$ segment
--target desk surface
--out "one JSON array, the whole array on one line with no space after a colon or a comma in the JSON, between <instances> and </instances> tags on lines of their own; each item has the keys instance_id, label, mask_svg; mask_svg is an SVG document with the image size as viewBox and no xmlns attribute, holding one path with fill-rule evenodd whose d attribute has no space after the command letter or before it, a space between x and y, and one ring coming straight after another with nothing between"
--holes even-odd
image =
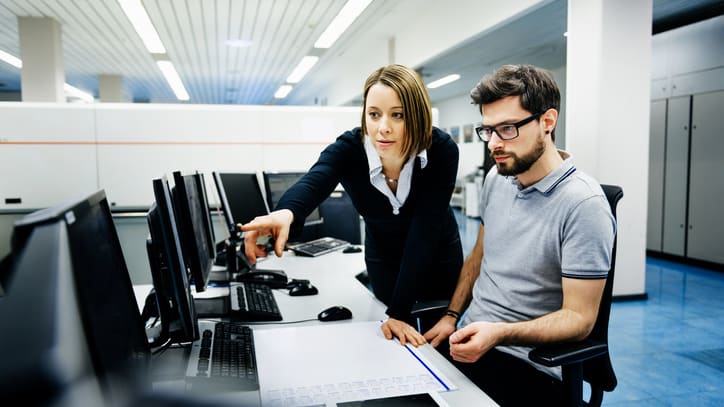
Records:
<instances>
[{"instance_id":1,"label":"desk surface","mask_svg":"<svg viewBox=\"0 0 724 407\"><path fill-rule=\"evenodd\" d=\"M301 326L323 324L316 319L318 313L325 308L335 305L343 305L352 311L353 317L350 321L379 321L386 318L385 311L386 307L374 297L370 291L354 277L365 269L363 253L343 253L339 251L313 258L295 256L290 252L286 252L282 258L271 257L260 261L257 267L262 268L284 269L289 278L307 279L320 290L318 295L298 297L290 297L286 290L274 290L274 295L284 318L281 322L287 324L271 323L249 323L255 330L287 326ZM440 393L441 398L451 406L495 406L496 404L483 392L433 348L429 344L418 348L421 354L425 357L457 386L457 390ZM247 392L242 399L247 402L258 400L258 392ZM137 287L137 298L140 304L146 296L140 294L149 287ZM288 323L294 321L304 321L297 323ZM260 365L264 362L258 361Z\"/></svg>"}]
</instances>

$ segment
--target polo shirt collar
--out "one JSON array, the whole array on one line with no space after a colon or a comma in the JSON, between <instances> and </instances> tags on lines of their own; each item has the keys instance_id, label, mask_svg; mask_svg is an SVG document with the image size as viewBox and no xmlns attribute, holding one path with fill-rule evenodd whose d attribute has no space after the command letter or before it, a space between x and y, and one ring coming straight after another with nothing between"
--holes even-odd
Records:
<instances>
[{"instance_id":1,"label":"polo shirt collar","mask_svg":"<svg viewBox=\"0 0 724 407\"><path fill-rule=\"evenodd\" d=\"M567 177L576 171L576 167L574 165L570 154L563 150L558 150L559 153L564 160L561 165L536 183L528 187L521 190L521 192L527 193L536 190L544 194L548 194ZM520 184L516 178L512 176L511 182L519 188L520 188Z\"/></svg>"}]
</instances>

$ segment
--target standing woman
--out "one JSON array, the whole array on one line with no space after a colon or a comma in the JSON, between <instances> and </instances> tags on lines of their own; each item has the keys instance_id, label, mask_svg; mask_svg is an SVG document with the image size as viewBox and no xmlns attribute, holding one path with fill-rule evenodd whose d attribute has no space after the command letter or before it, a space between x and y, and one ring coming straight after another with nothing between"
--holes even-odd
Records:
<instances>
[{"instance_id":1,"label":"standing woman","mask_svg":"<svg viewBox=\"0 0 724 407\"><path fill-rule=\"evenodd\" d=\"M411 325L410 311L416 301L450 298L455 288L463 260L457 224L449 204L456 179L459 156L457 145L448 134L432 126L432 109L425 86L415 71L402 65L390 65L374 71L365 82L361 126L346 132L324 150L309 172L285 193L272 213L257 218L241 227L245 233L246 256L254 263L257 257L267 255L262 247L256 245L257 236L272 235L275 239L275 253L280 257L291 230L300 231L306 217L341 183L365 222L365 263L375 297L387 305L388 318L381 328L387 338L397 337L403 345L408 342L416 346L425 343L425 339Z\"/></svg>"}]
</instances>

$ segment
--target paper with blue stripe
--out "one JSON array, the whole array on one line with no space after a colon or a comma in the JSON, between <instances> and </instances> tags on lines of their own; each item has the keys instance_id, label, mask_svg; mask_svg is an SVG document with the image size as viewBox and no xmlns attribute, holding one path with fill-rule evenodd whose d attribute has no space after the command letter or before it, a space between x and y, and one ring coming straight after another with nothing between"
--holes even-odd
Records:
<instances>
[{"instance_id":1,"label":"paper with blue stripe","mask_svg":"<svg viewBox=\"0 0 724 407\"><path fill-rule=\"evenodd\" d=\"M398 342L385 339L380 330L380 323L376 321L362 322L345 322L299 327L267 328L255 328L254 333L262 406L320 404L371 399L423 393L449 391L457 388L413 346L401 346Z\"/></svg>"}]
</instances>

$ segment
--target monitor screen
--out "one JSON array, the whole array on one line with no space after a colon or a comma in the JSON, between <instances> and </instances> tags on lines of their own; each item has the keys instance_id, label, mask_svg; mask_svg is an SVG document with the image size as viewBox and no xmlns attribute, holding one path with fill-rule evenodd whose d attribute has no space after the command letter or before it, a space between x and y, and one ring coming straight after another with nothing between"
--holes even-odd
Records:
<instances>
[{"instance_id":1,"label":"monitor screen","mask_svg":"<svg viewBox=\"0 0 724 407\"><path fill-rule=\"evenodd\" d=\"M252 173L220 173L219 178L229 204L229 210L233 219L235 224L244 224L249 222L257 216L266 215L268 212L256 174Z\"/></svg>"},{"instance_id":2,"label":"monitor screen","mask_svg":"<svg viewBox=\"0 0 724 407\"><path fill-rule=\"evenodd\" d=\"M301 178L307 173L301 172L263 172L267 202L271 210L277 209L276 207L283 194ZM318 208L315 208L305 220L305 224L311 224L317 222L321 222L321 217Z\"/></svg>"},{"instance_id":3,"label":"monitor screen","mask_svg":"<svg viewBox=\"0 0 724 407\"><path fill-rule=\"evenodd\" d=\"M13 236L13 247L21 247L23 241L34 228L50 221L61 221L65 223L80 313L95 372L107 392L114 393L121 384L144 382L142 378L148 364L150 353L147 339L130 278L105 193L101 190L84 199L71 204L51 208L32 214L16 223Z\"/></svg>"},{"instance_id":4,"label":"monitor screen","mask_svg":"<svg viewBox=\"0 0 724 407\"><path fill-rule=\"evenodd\" d=\"M162 324L162 337L166 337L175 343L192 341L198 339L199 335L195 309L190 290L187 271L181 249L169 186L166 178L153 179L153 188L156 201L152 206L147 215L150 233L150 238L147 242L148 256Z\"/></svg>"},{"instance_id":5,"label":"monitor screen","mask_svg":"<svg viewBox=\"0 0 724 407\"><path fill-rule=\"evenodd\" d=\"M195 283L196 291L200 292L205 290L209 274L213 264L214 257L209 255L209 240L213 238L209 236L208 215L208 207L205 203L202 191L198 184L198 178L192 175L184 176L177 170L173 174L174 180L173 195L175 218L183 255L190 272L190 276Z\"/></svg>"}]
</instances>

